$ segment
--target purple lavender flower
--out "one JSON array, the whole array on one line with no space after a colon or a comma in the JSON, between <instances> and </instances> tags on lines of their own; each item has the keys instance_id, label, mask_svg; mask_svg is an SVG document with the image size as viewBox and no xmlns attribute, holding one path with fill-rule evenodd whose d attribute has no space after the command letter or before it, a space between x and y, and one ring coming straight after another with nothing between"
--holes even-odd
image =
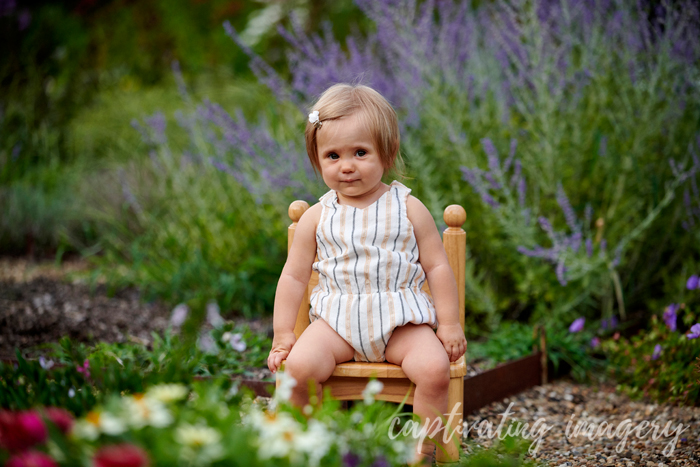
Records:
<instances>
[{"instance_id":1,"label":"purple lavender flower","mask_svg":"<svg viewBox=\"0 0 700 467\"><path fill-rule=\"evenodd\" d=\"M18 29L21 31L25 30L30 24L31 22L32 16L29 10L25 9L24 9L17 15Z\"/></svg>"},{"instance_id":2,"label":"purple lavender flower","mask_svg":"<svg viewBox=\"0 0 700 467\"><path fill-rule=\"evenodd\" d=\"M603 319L601 322L601 329L604 330L611 330L616 328L618 324L618 320L616 316L613 316L609 319Z\"/></svg>"},{"instance_id":3,"label":"purple lavender flower","mask_svg":"<svg viewBox=\"0 0 700 467\"><path fill-rule=\"evenodd\" d=\"M687 281L687 282L686 286L688 290L694 290L700 288L700 276L696 275L692 275Z\"/></svg>"},{"instance_id":4,"label":"purple lavender flower","mask_svg":"<svg viewBox=\"0 0 700 467\"><path fill-rule=\"evenodd\" d=\"M694 339L700 337L700 323L697 323L690 327L690 333L687 334L687 338L690 339Z\"/></svg>"},{"instance_id":5,"label":"purple lavender flower","mask_svg":"<svg viewBox=\"0 0 700 467\"><path fill-rule=\"evenodd\" d=\"M16 8L16 0L2 0L4 1L0 1L0 16L7 16L13 13Z\"/></svg>"},{"instance_id":6,"label":"purple lavender flower","mask_svg":"<svg viewBox=\"0 0 700 467\"><path fill-rule=\"evenodd\" d=\"M653 359L651 360L657 360L660 356L662 352L662 348L660 344L656 344L651 358Z\"/></svg>"},{"instance_id":7,"label":"purple lavender flower","mask_svg":"<svg viewBox=\"0 0 700 467\"><path fill-rule=\"evenodd\" d=\"M599 153L598 153L600 157L605 157L607 153L607 136L603 136L600 141L599 149Z\"/></svg>"},{"instance_id":8,"label":"purple lavender flower","mask_svg":"<svg viewBox=\"0 0 700 467\"><path fill-rule=\"evenodd\" d=\"M557 188L556 200L563 212L565 217L566 222L569 227L572 231L576 233L580 233L580 226L578 222L575 214L568 198L560 182Z\"/></svg>"},{"instance_id":9,"label":"purple lavender flower","mask_svg":"<svg viewBox=\"0 0 700 467\"><path fill-rule=\"evenodd\" d=\"M597 337L593 337L590 342L590 346L593 348L597 348L600 344L600 338L596 336Z\"/></svg>"},{"instance_id":10,"label":"purple lavender flower","mask_svg":"<svg viewBox=\"0 0 700 467\"><path fill-rule=\"evenodd\" d=\"M677 317L676 313L680 305L674 303L670 305L665 309L663 317L665 323L672 332L675 332L677 329Z\"/></svg>"},{"instance_id":11,"label":"purple lavender flower","mask_svg":"<svg viewBox=\"0 0 700 467\"><path fill-rule=\"evenodd\" d=\"M13 147L12 152L12 160L15 161L17 160L20 154L22 148L22 144L20 143L18 143Z\"/></svg>"},{"instance_id":12,"label":"purple lavender flower","mask_svg":"<svg viewBox=\"0 0 700 467\"><path fill-rule=\"evenodd\" d=\"M351 452L349 452L344 455L343 456L343 466L346 467L355 467L359 466L361 462L361 458L356 454Z\"/></svg>"},{"instance_id":13,"label":"purple lavender flower","mask_svg":"<svg viewBox=\"0 0 700 467\"><path fill-rule=\"evenodd\" d=\"M374 461L371 465L371 467L390 467L390 465L386 458L384 456L380 455Z\"/></svg>"},{"instance_id":14,"label":"purple lavender flower","mask_svg":"<svg viewBox=\"0 0 700 467\"><path fill-rule=\"evenodd\" d=\"M584 329L585 319L584 317L578 317L569 327L569 332L572 333L576 333L580 332Z\"/></svg>"}]
</instances>

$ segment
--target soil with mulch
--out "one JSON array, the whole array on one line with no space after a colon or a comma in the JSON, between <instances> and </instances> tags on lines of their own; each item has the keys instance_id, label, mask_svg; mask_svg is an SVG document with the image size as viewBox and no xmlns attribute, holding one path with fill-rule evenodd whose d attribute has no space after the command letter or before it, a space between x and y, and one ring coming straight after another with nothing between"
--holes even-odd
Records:
<instances>
[{"instance_id":1,"label":"soil with mulch","mask_svg":"<svg viewBox=\"0 0 700 467\"><path fill-rule=\"evenodd\" d=\"M555 467L602 466L700 466L700 408L659 405L646 401L633 401L610 386L586 386L565 379L531 389L482 408L466 417L465 450L471 450L474 443L489 447L498 437L497 429L505 417L501 433L505 434L509 423L514 422L512 431L520 426L522 435L533 435L532 425L540 419L538 427L548 429L537 449L531 457ZM63 335L82 342L119 342L129 340L148 344L151 331L161 332L167 327L170 310L161 303L142 303L138 290L129 289L108 297L105 285L99 285L93 290L75 275L87 267L81 262L65 263L60 267L14 259L0 259L0 358L14 358L14 348L27 349L40 344L58 341ZM271 319L247 323L256 332L271 333ZM468 367L468 375L472 376L482 371L478 363ZM259 369L255 374L260 378L270 378L268 369ZM652 422L661 428L654 440L650 429ZM597 427L604 422L613 429L596 433ZM626 425L629 429L625 445L621 443ZM661 433L670 421L666 433L673 432L669 437ZM588 430L584 431L581 426L578 422L585 422ZM490 437L487 428L489 421L493 431ZM503 415L510 405L510 414ZM685 430L676 438L678 430Z\"/></svg>"},{"instance_id":2,"label":"soil with mulch","mask_svg":"<svg viewBox=\"0 0 700 467\"><path fill-rule=\"evenodd\" d=\"M52 264L36 264L25 260L11 259L1 259L0 264L0 359L10 359L15 357L15 349L26 350L41 344L56 342L65 336L80 342L119 342L130 341L148 344L152 338L151 331L162 332L167 326L170 311L160 303L143 303L137 290L126 289L109 296L105 285L97 285L93 290L83 281L73 277L87 266L80 262L68 262L57 268Z\"/></svg>"}]
</instances>

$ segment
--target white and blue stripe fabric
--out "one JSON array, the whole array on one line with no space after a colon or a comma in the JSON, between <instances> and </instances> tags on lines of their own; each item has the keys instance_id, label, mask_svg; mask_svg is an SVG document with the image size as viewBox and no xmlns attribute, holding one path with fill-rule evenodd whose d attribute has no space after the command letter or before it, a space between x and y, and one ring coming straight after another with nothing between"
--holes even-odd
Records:
<instances>
[{"instance_id":1,"label":"white and blue stripe fabric","mask_svg":"<svg viewBox=\"0 0 700 467\"><path fill-rule=\"evenodd\" d=\"M310 297L310 320L323 319L355 349L354 361L384 362L386 345L394 329L409 323L437 326L437 317L431 297L421 289L427 277L419 262L418 249L412 225L408 219L406 207L410 189L395 180L387 192L371 205L363 209L338 204L337 193L332 189L320 199L322 214L316 231L317 260L312 266L319 276L319 284L314 288Z\"/></svg>"}]
</instances>

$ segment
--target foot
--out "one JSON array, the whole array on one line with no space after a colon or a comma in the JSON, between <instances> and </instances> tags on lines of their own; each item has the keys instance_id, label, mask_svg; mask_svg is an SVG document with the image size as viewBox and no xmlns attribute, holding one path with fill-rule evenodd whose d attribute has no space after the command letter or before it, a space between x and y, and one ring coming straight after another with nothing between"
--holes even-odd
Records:
<instances>
[{"instance_id":1,"label":"foot","mask_svg":"<svg viewBox=\"0 0 700 467\"><path fill-rule=\"evenodd\" d=\"M430 444L425 444L421 447L420 451L416 457L416 461L410 467L431 467L433 464L435 456L434 455L434 445Z\"/></svg>"}]
</instances>

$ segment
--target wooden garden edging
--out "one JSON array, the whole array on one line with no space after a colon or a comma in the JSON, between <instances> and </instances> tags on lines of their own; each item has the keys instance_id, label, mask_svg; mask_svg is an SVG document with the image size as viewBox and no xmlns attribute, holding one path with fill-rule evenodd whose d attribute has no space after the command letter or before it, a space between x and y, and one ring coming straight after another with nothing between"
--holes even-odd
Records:
<instances>
[{"instance_id":1,"label":"wooden garden edging","mask_svg":"<svg viewBox=\"0 0 700 467\"><path fill-rule=\"evenodd\" d=\"M526 390L534 386L547 383L547 362L546 339L544 328L536 325L533 332L535 343L532 355L498 365L494 368L471 377L464 377L464 414L470 413L491 403Z\"/></svg>"}]
</instances>

